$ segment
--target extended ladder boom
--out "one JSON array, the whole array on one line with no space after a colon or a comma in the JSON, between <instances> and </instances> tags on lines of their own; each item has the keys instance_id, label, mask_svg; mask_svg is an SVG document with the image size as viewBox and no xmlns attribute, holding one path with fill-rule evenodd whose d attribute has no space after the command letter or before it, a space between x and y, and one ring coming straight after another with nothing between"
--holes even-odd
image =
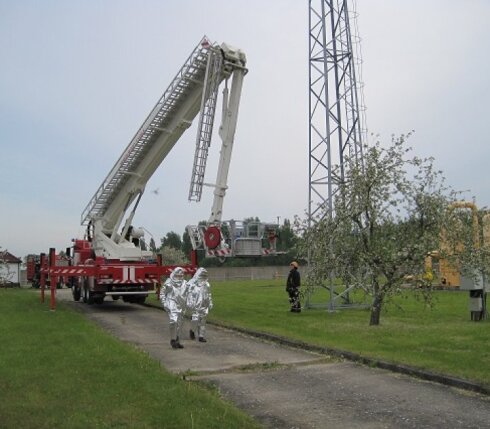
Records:
<instances>
[{"instance_id":1,"label":"extended ladder boom","mask_svg":"<svg viewBox=\"0 0 490 429\"><path fill-rule=\"evenodd\" d=\"M171 150L185 130L189 127L197 114L202 110L197 142L200 152L196 151L194 171L199 171L195 180L193 195L199 200L204 174L205 162L210 141L218 86L221 82L232 74L235 68L245 70L245 54L226 45L211 45L205 37L193 51L170 85L161 97L82 213L81 224L93 227L94 235L94 249L97 254L109 257L118 257L116 247L124 240L136 208L143 193L147 182ZM124 225L122 233L117 233L125 214L132 205L132 211Z\"/></svg>"},{"instance_id":2,"label":"extended ladder boom","mask_svg":"<svg viewBox=\"0 0 490 429\"><path fill-rule=\"evenodd\" d=\"M142 188L197 113L199 107L200 97L207 61L207 53L211 46L201 44L196 47L170 85L150 113L123 153L90 201L82 213L81 220L82 225L87 225L89 221L98 219L105 218L105 229L111 230L115 226L119 213L132 202L136 194L142 192ZM153 157L158 154L157 160Z\"/></svg>"}]
</instances>

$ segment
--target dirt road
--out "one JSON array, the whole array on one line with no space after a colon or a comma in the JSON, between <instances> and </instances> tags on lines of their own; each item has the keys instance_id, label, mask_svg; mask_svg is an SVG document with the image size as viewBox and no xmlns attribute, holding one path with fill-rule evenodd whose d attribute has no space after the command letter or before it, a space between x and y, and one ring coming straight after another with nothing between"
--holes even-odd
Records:
<instances>
[{"instance_id":1,"label":"dirt road","mask_svg":"<svg viewBox=\"0 0 490 429\"><path fill-rule=\"evenodd\" d=\"M418 428L490 428L490 398L476 394L386 371L349 362L334 360L325 356L264 341L233 331L208 325L208 343L201 343L184 338L182 351L171 349L166 314L159 309L110 301L100 306L72 302L69 289L58 290L57 296L121 340L134 344L162 363L169 370L186 378L212 383L218 387L223 396L251 415L268 428L336 428ZM186 324L183 333L189 332Z\"/></svg>"}]
</instances>

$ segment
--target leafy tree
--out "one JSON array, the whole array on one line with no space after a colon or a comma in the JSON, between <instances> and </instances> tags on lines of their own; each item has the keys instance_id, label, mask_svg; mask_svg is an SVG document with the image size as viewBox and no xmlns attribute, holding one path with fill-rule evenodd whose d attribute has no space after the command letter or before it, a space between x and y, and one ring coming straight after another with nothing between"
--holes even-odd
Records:
<instances>
[{"instance_id":1,"label":"leafy tree","mask_svg":"<svg viewBox=\"0 0 490 429\"><path fill-rule=\"evenodd\" d=\"M432 158L409 157L410 148L406 148L406 140L411 134L392 140L391 147L383 148L378 141L374 146L365 147L363 165L346 158L344 177L333 200L333 212L315 220L312 227L303 221L304 240L301 245L303 254L310 254L310 269L306 282L309 289L319 285L326 287L326 279L340 278L346 286L360 287L372 296L370 325L379 325L382 306L391 296L400 293L410 275L422 280L424 273L424 260L429 252L439 248L441 230L444 225L450 228L450 220L446 209L455 196L454 192L445 186L441 172L434 169ZM338 174L338 165L333 171Z\"/></svg>"},{"instance_id":2,"label":"leafy tree","mask_svg":"<svg viewBox=\"0 0 490 429\"><path fill-rule=\"evenodd\" d=\"M245 223L256 222L260 222L260 218L256 216L254 218L253 216L251 217L244 218L243 222Z\"/></svg>"},{"instance_id":3,"label":"leafy tree","mask_svg":"<svg viewBox=\"0 0 490 429\"><path fill-rule=\"evenodd\" d=\"M167 233L165 237L161 239L161 248L168 247L170 247L177 250L181 250L182 248L182 241L180 235L172 231Z\"/></svg>"},{"instance_id":4,"label":"leafy tree","mask_svg":"<svg viewBox=\"0 0 490 429\"><path fill-rule=\"evenodd\" d=\"M289 219L284 219L283 225L278 228L277 249L279 251L290 251L294 249L296 245L297 239Z\"/></svg>"},{"instance_id":5,"label":"leafy tree","mask_svg":"<svg viewBox=\"0 0 490 429\"><path fill-rule=\"evenodd\" d=\"M181 249L176 249L172 247L168 246L164 246L160 249L162 256L162 260L165 265L184 265L189 263L188 259Z\"/></svg>"},{"instance_id":6,"label":"leafy tree","mask_svg":"<svg viewBox=\"0 0 490 429\"><path fill-rule=\"evenodd\" d=\"M0 247L0 286L4 286L10 282L12 278L14 273L11 271L10 266L7 255L8 255L8 251L6 250L2 250L1 245Z\"/></svg>"},{"instance_id":7,"label":"leafy tree","mask_svg":"<svg viewBox=\"0 0 490 429\"><path fill-rule=\"evenodd\" d=\"M190 238L190 237L187 231L184 231L183 235L182 236L182 250L185 255L190 255L190 254L192 250L192 244Z\"/></svg>"}]
</instances>

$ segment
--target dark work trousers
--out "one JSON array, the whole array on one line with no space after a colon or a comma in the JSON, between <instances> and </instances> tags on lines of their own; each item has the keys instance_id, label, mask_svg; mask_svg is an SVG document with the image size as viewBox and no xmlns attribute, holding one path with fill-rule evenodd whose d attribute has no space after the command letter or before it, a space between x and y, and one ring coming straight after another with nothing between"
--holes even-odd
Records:
<instances>
[{"instance_id":1,"label":"dark work trousers","mask_svg":"<svg viewBox=\"0 0 490 429\"><path fill-rule=\"evenodd\" d=\"M294 312L300 312L301 310L300 297L299 288L289 288L288 291L289 297L289 301L291 305L291 311Z\"/></svg>"}]
</instances>

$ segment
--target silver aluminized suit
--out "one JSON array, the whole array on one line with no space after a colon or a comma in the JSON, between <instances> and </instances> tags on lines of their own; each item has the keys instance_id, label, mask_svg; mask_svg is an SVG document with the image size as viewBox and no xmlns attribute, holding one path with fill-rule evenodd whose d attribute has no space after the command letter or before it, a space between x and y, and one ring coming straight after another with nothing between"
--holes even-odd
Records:
<instances>
[{"instance_id":1,"label":"silver aluminized suit","mask_svg":"<svg viewBox=\"0 0 490 429\"><path fill-rule=\"evenodd\" d=\"M169 323L171 342L172 348L183 348L179 341L186 304L187 292L187 283L184 279L184 270L180 267L176 267L165 282L160 291L160 301L169 317Z\"/></svg>"},{"instance_id":2,"label":"silver aluminized suit","mask_svg":"<svg viewBox=\"0 0 490 429\"><path fill-rule=\"evenodd\" d=\"M210 309L213 307L213 303L207 271L203 268L199 268L193 277L188 283L187 306L188 311L191 313L191 326L190 335L191 339L195 339L195 334L197 333L200 342L206 342L205 336L206 330L206 318Z\"/></svg>"}]
</instances>

